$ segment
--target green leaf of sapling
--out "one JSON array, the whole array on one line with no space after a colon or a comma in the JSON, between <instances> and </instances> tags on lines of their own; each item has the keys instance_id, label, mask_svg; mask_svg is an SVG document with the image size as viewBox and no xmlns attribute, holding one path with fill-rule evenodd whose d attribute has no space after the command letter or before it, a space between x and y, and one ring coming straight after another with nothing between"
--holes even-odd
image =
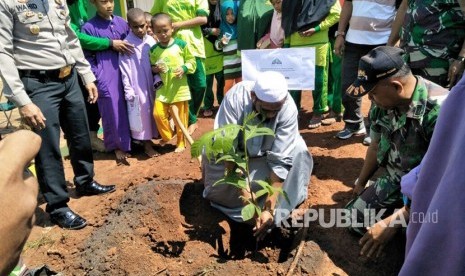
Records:
<instances>
[{"instance_id":1,"label":"green leaf of sapling","mask_svg":"<svg viewBox=\"0 0 465 276\"><path fill-rule=\"evenodd\" d=\"M256 208L256 207L254 204L250 203L249 204L243 207L241 211L242 219L245 221L247 221L253 218L255 214Z\"/></svg>"}]
</instances>

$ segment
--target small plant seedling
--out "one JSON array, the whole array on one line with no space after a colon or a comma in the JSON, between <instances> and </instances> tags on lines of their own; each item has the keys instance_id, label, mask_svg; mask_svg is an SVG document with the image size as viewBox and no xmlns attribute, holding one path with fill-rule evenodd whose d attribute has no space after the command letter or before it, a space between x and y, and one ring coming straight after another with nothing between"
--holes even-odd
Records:
<instances>
[{"instance_id":1,"label":"small plant seedling","mask_svg":"<svg viewBox=\"0 0 465 276\"><path fill-rule=\"evenodd\" d=\"M257 119L257 113L253 112L244 117L243 125L232 124L228 124L206 133L201 137L195 141L191 148L191 154L193 158L204 153L210 163L213 159L216 163L225 162L225 173L224 177L215 182L213 186L226 184L231 185L241 190L245 194L250 195L250 197L239 196L244 201L244 206L241 211L243 220L247 221L257 216L261 216L262 209L258 203L258 199L263 196L270 196L275 193L279 193L283 195L285 199L289 201L287 195L281 188L277 188L270 185L269 180L251 180L249 163L250 159L247 150L247 141L258 136L275 136L274 131L269 128L260 126L262 122ZM254 193L252 189L253 184L257 184L261 187ZM238 150L239 139L242 139L243 150Z\"/></svg>"}]
</instances>

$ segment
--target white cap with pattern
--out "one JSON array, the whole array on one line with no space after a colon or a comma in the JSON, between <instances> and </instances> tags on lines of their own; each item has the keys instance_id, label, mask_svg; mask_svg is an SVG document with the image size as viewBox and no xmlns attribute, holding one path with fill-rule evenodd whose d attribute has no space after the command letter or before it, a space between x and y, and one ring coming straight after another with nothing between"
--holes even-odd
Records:
<instances>
[{"instance_id":1,"label":"white cap with pattern","mask_svg":"<svg viewBox=\"0 0 465 276\"><path fill-rule=\"evenodd\" d=\"M263 72L260 72L257 78L254 86L252 90L258 98L262 101L270 103L274 103L282 101L286 97L288 93L288 88L287 81L281 73L272 71L267 71Z\"/></svg>"}]
</instances>

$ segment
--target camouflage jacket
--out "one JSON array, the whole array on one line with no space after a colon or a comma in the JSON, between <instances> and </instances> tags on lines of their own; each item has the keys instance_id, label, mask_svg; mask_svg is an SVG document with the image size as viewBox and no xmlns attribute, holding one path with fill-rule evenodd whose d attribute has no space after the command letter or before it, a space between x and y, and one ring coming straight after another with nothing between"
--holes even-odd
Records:
<instances>
[{"instance_id":1,"label":"camouflage jacket","mask_svg":"<svg viewBox=\"0 0 465 276\"><path fill-rule=\"evenodd\" d=\"M457 58L465 38L465 18L459 5L458 0L408 0L408 8L405 16L401 34L402 41L401 48L405 49L407 53L411 53L415 51L421 51L424 56L445 59ZM420 68L425 67L420 64L411 68ZM424 60L425 64L429 61Z\"/></svg>"},{"instance_id":2,"label":"camouflage jacket","mask_svg":"<svg viewBox=\"0 0 465 276\"><path fill-rule=\"evenodd\" d=\"M416 76L418 81L412 96L412 101L407 112L402 112L397 109L385 110L375 106L370 113L370 117L372 121L371 128L371 136L373 142L379 142L377 157L378 164L382 167L386 167L386 173L385 178L392 183L400 184L401 177L419 164L427 150L439 112L441 103L445 100L449 91L436 84L429 81L419 76Z\"/></svg>"}]
</instances>

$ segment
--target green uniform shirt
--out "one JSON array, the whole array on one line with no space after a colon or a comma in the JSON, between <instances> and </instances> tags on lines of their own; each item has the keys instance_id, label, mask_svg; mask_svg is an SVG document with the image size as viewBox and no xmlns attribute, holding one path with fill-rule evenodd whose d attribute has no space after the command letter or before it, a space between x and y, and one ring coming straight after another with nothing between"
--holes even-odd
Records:
<instances>
[{"instance_id":1,"label":"green uniform shirt","mask_svg":"<svg viewBox=\"0 0 465 276\"><path fill-rule=\"evenodd\" d=\"M153 66L158 62L163 61L169 70L166 73L160 72L160 76L163 82L163 86L156 92L156 100L166 103L172 103L191 100L191 98L186 75L194 73L196 69L196 61L190 49L185 42L179 39L175 39L171 44L166 47L164 47L159 44L153 46L150 51L150 61ZM183 67L185 73L182 78L178 78L174 75L174 71L179 67Z\"/></svg>"},{"instance_id":2,"label":"green uniform shirt","mask_svg":"<svg viewBox=\"0 0 465 276\"><path fill-rule=\"evenodd\" d=\"M214 45L208 40L204 38L205 52L206 55L205 64L206 75L209 75L217 73L223 70L223 52L221 51L217 51L214 49Z\"/></svg>"},{"instance_id":3,"label":"green uniform shirt","mask_svg":"<svg viewBox=\"0 0 465 276\"><path fill-rule=\"evenodd\" d=\"M334 5L331 8L329 13L323 21L315 28L317 31L309 37L303 37L297 32L292 33L290 37L286 37L284 43L284 48L293 47L314 47L318 45L325 44L329 43L329 35L328 37L329 28L334 25L339 21L341 11L341 7L339 1L336 1ZM315 48L316 52L316 66L327 66L327 53L328 49L325 47Z\"/></svg>"},{"instance_id":4,"label":"green uniform shirt","mask_svg":"<svg viewBox=\"0 0 465 276\"><path fill-rule=\"evenodd\" d=\"M237 22L238 34L237 32L238 46L238 50L251 49L255 49L257 41L264 36L269 28L273 13L273 6L269 0L240 0Z\"/></svg>"},{"instance_id":5,"label":"green uniform shirt","mask_svg":"<svg viewBox=\"0 0 465 276\"><path fill-rule=\"evenodd\" d=\"M208 0L156 0L151 10L152 14L163 12L169 14L174 22L186 21L194 18L198 16L208 16L209 12ZM200 25L187 29L181 29L177 31L176 36L186 42L192 53L196 57L205 58L205 51L202 33Z\"/></svg>"},{"instance_id":6,"label":"green uniform shirt","mask_svg":"<svg viewBox=\"0 0 465 276\"><path fill-rule=\"evenodd\" d=\"M81 32L81 28L89 19L87 12L87 0L77 0L76 2L68 6L69 10L69 15L71 20L70 24L77 36L83 49L87 50L96 51L100 51L108 49L110 46L110 39L106 38L101 38L92 36Z\"/></svg>"},{"instance_id":7,"label":"green uniform shirt","mask_svg":"<svg viewBox=\"0 0 465 276\"><path fill-rule=\"evenodd\" d=\"M418 80L412 97L412 101L410 105L407 113L401 112L397 109L385 110L375 106L369 115L372 122L370 135L372 139L372 143L379 143L377 159L379 165L386 168L386 175L380 178L385 178L388 182L400 185L401 177L419 164L427 150L438 116L441 104L446 97L449 91L436 84L429 81L419 76L416 76Z\"/></svg>"}]
</instances>

